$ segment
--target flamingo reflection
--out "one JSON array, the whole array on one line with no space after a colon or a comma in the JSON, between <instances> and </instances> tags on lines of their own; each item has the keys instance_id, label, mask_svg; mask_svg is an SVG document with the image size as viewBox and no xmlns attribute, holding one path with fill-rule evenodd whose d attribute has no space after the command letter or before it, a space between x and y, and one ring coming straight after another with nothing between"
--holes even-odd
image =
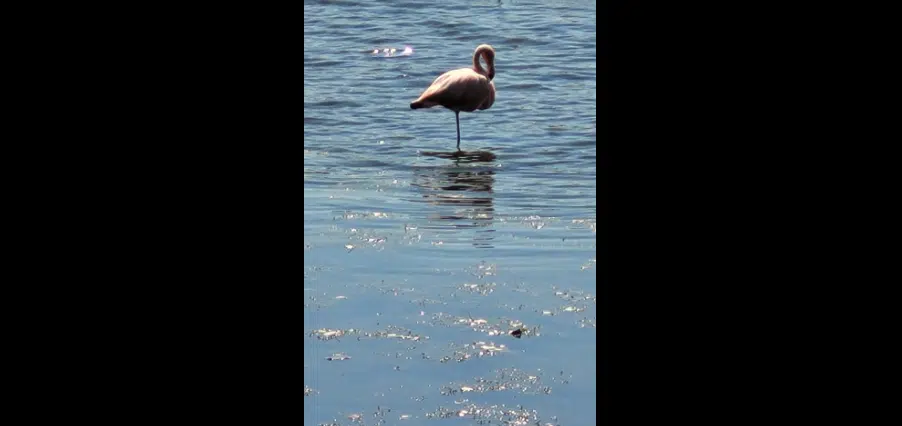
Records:
<instances>
[{"instance_id":1,"label":"flamingo reflection","mask_svg":"<svg viewBox=\"0 0 902 426\"><path fill-rule=\"evenodd\" d=\"M443 167L423 167L415 169L412 186L418 190L420 196L418 200L434 206L427 218L429 222L421 226L422 228L443 231L452 231L456 233L469 229L474 230L473 245L482 248L491 248L494 215L493 196L493 186L495 182L495 169L489 166L475 166L463 167L458 163L453 166Z\"/></svg>"}]
</instances>

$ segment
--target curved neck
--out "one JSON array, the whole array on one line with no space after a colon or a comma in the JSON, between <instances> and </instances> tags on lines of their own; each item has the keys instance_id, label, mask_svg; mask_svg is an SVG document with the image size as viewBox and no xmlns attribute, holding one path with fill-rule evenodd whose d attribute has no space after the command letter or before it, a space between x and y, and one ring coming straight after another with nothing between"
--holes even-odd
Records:
<instances>
[{"instance_id":1,"label":"curved neck","mask_svg":"<svg viewBox=\"0 0 902 426\"><path fill-rule=\"evenodd\" d=\"M473 65L474 69L477 73L487 76L491 79L494 74L494 66L492 62L486 59L486 63L488 68L488 71L484 69L481 65L479 60L482 55L482 51L478 51L474 53L473 61Z\"/></svg>"}]
</instances>

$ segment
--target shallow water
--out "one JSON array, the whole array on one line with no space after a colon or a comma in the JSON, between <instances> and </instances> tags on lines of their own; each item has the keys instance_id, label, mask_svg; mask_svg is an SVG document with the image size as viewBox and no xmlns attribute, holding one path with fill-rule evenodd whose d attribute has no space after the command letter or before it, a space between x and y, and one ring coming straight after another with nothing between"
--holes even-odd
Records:
<instances>
[{"instance_id":1,"label":"shallow water","mask_svg":"<svg viewBox=\"0 0 902 426\"><path fill-rule=\"evenodd\" d=\"M415 1L386 2L345 0L304 2L304 388L304 424L468 424L516 422L582 425L595 423L596 286L595 2L453 1L442 3ZM456 157L455 115L446 109L410 110L409 104L443 71L469 66L476 45L488 43L496 49L496 103L488 110L461 114L461 147L466 154ZM412 45L413 55L401 57L372 56L373 48L394 47L399 50ZM520 339L509 334L521 329Z\"/></svg>"}]
</instances>

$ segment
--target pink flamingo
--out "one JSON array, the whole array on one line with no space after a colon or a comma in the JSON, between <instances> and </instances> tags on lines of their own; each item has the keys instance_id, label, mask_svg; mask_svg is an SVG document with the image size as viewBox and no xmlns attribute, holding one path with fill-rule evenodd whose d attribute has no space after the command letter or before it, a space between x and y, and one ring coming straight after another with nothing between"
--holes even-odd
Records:
<instances>
[{"instance_id":1,"label":"pink flamingo","mask_svg":"<svg viewBox=\"0 0 902 426\"><path fill-rule=\"evenodd\" d=\"M428 108L439 105L455 112L457 127L457 148L460 152L459 111L473 112L477 109L484 110L489 108L493 105L495 97L495 88L492 80L495 74L494 60L495 52L491 45L483 44L476 48L473 58L473 67L451 70L441 75L414 101L410 105L411 109ZM481 56L485 60L488 70L483 69L479 60Z\"/></svg>"}]
</instances>

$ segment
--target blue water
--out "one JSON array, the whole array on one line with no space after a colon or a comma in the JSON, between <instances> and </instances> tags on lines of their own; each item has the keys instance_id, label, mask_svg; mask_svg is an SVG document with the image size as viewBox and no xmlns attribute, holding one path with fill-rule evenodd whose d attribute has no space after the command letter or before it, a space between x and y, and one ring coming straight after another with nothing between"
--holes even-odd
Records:
<instances>
[{"instance_id":1,"label":"blue water","mask_svg":"<svg viewBox=\"0 0 902 426\"><path fill-rule=\"evenodd\" d=\"M587 425L596 420L596 299L595 256L596 250L595 1L341 1L304 2L304 367L304 424L505 424ZM471 65L473 50L485 42L496 49L495 104L488 110L460 114L462 156L456 158L455 114L442 108L411 110L409 104L442 72ZM413 47L413 55L401 57L373 56L373 49ZM521 329L521 339L509 334Z\"/></svg>"}]
</instances>

